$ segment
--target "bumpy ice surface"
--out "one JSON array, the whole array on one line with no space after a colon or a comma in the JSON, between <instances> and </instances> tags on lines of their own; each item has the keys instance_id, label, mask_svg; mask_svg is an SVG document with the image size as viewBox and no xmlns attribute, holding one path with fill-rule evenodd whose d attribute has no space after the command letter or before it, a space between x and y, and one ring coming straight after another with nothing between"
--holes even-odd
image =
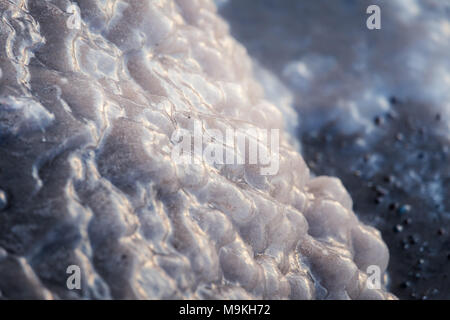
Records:
<instances>
[{"instance_id":1,"label":"bumpy ice surface","mask_svg":"<svg viewBox=\"0 0 450 320\"><path fill-rule=\"evenodd\" d=\"M388 251L378 231L359 222L352 210L352 201L339 179L328 177L311 178L307 167L286 133L281 134L279 172L272 176L261 176L258 165L240 165L176 164L171 157L172 134L177 128L192 131L194 121L201 121L204 128L282 128L289 125L278 108L267 100L253 73L255 69L245 51L229 34L227 25L217 14L211 1L87 1L77 0L82 16L81 30L67 28L69 0L39 1L0 0L0 53L0 286L1 298L289 298L293 299L350 298L395 298L383 288L379 290L367 289L367 266L376 264L384 275L388 260ZM69 291L66 286L66 268L74 263L82 269L82 290Z\"/></svg>"}]
</instances>

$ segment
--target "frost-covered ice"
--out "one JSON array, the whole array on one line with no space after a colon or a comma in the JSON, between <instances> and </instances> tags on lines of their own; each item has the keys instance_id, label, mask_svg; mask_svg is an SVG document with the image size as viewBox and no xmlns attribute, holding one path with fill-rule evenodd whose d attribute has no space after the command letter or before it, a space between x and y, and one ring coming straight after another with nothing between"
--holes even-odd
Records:
<instances>
[{"instance_id":1,"label":"frost-covered ice","mask_svg":"<svg viewBox=\"0 0 450 320\"><path fill-rule=\"evenodd\" d=\"M378 231L359 222L352 210L352 201L339 179L328 177L312 178L302 158L286 133L280 135L280 170L275 176L261 176L257 165L218 166L176 164L171 157L171 135L177 128L192 131L194 121L202 121L204 128L227 128L256 127L270 129L295 127L295 123L281 113L296 115L289 108L289 94L277 102L280 109L269 101L278 101L262 89L254 74L258 72L243 48L229 34L227 25L217 14L213 1L178 0L77 1L82 15L81 30L67 28L70 15L66 11L71 2L63 0L41 1L0 0L0 66L2 73L0 84L0 298L209 298L374 299L395 298L384 289L389 252ZM82 271L82 291L69 291L66 286L68 265L79 265ZM366 269L371 265L380 267L383 281L381 290L368 289ZM277 81L266 74L265 81Z\"/></svg>"}]
</instances>

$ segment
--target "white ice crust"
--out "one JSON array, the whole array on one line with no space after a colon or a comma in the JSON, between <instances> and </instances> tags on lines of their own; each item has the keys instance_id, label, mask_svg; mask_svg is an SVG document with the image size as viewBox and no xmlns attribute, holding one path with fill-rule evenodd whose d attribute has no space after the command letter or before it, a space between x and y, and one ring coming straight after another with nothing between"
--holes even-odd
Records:
<instances>
[{"instance_id":1,"label":"white ice crust","mask_svg":"<svg viewBox=\"0 0 450 320\"><path fill-rule=\"evenodd\" d=\"M332 177L313 177L286 132L280 134L280 171L274 176L260 176L257 165L224 166L216 167L206 164L176 164L170 157L172 132L177 129L193 130L194 121L202 121L205 127L224 128L254 127L282 129L295 126L295 121L282 117L290 112L288 103L277 106L270 102L255 76L255 68L243 47L230 36L227 24L218 16L214 2L203 0L161 0L77 1L81 12L81 29L70 29L67 24L69 0L0 1L0 69L0 151L2 206L7 210L0 213L0 292L8 298L19 290L23 296L34 298L125 298L152 299L176 298L261 299L388 299L396 298L385 290L388 250L378 231L361 223L352 210L352 200L340 181ZM82 269L82 291L71 291L66 288L66 267L77 264ZM367 288L367 268L372 265L381 268L381 289ZM311 57L311 68L320 57Z\"/></svg>"}]
</instances>

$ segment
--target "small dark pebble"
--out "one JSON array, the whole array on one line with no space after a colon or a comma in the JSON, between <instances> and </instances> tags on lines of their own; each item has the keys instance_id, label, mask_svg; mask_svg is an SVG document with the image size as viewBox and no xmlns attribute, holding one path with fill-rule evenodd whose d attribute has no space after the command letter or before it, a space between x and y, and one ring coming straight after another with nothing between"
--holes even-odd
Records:
<instances>
[{"instance_id":1,"label":"small dark pebble","mask_svg":"<svg viewBox=\"0 0 450 320\"><path fill-rule=\"evenodd\" d=\"M380 204L381 203L383 198L381 197L377 197L374 199L374 203L376 204Z\"/></svg>"},{"instance_id":2,"label":"small dark pebble","mask_svg":"<svg viewBox=\"0 0 450 320\"><path fill-rule=\"evenodd\" d=\"M399 208L399 204L397 203L392 203L389 205L389 209L393 211L393 210L397 210Z\"/></svg>"},{"instance_id":3,"label":"small dark pebble","mask_svg":"<svg viewBox=\"0 0 450 320\"><path fill-rule=\"evenodd\" d=\"M441 236L445 234L445 230L443 228L439 228L437 232L438 235Z\"/></svg>"},{"instance_id":4,"label":"small dark pebble","mask_svg":"<svg viewBox=\"0 0 450 320\"><path fill-rule=\"evenodd\" d=\"M419 240L418 239L416 236L410 235L408 238L409 243L412 245L417 244Z\"/></svg>"},{"instance_id":5,"label":"small dark pebble","mask_svg":"<svg viewBox=\"0 0 450 320\"><path fill-rule=\"evenodd\" d=\"M392 183L395 179L394 176L390 175L388 175L383 178L384 182L388 183Z\"/></svg>"},{"instance_id":6,"label":"small dark pebble","mask_svg":"<svg viewBox=\"0 0 450 320\"><path fill-rule=\"evenodd\" d=\"M401 288L405 289L410 287L411 286L411 282L407 281L406 281L404 282L403 282L400 284Z\"/></svg>"},{"instance_id":7,"label":"small dark pebble","mask_svg":"<svg viewBox=\"0 0 450 320\"><path fill-rule=\"evenodd\" d=\"M435 118L437 120L435 121L440 121L441 119L441 115L439 114L437 114Z\"/></svg>"},{"instance_id":8,"label":"small dark pebble","mask_svg":"<svg viewBox=\"0 0 450 320\"><path fill-rule=\"evenodd\" d=\"M378 126L380 126L382 123L383 122L381 117L377 116L374 118L374 123Z\"/></svg>"},{"instance_id":9,"label":"small dark pebble","mask_svg":"<svg viewBox=\"0 0 450 320\"><path fill-rule=\"evenodd\" d=\"M408 219L404 219L403 222L404 225L411 225L412 221L412 219L410 218L406 218Z\"/></svg>"},{"instance_id":10,"label":"small dark pebble","mask_svg":"<svg viewBox=\"0 0 450 320\"><path fill-rule=\"evenodd\" d=\"M395 105L398 101L396 97L395 96L391 96L389 100L392 105Z\"/></svg>"}]
</instances>

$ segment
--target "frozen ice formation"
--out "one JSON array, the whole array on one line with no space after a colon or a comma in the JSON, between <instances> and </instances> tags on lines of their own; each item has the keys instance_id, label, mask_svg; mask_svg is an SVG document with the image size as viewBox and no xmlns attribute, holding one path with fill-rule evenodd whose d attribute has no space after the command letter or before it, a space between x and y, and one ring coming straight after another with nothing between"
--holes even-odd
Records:
<instances>
[{"instance_id":1,"label":"frozen ice formation","mask_svg":"<svg viewBox=\"0 0 450 320\"><path fill-rule=\"evenodd\" d=\"M262 176L257 165L220 165L175 163L171 157L172 133L179 128L191 132L195 121L200 121L204 128L283 128L290 125L276 106L268 101L254 74L254 67L245 50L229 34L227 24L218 16L213 2L201 0L53 1L0 0L0 153L0 298L40 298L161 299L165 298L270 299L395 299L385 288L388 251L378 231L359 222L352 210L352 200L338 179L330 177L311 177L303 159L283 131L280 136L280 161L278 174ZM68 290L66 269L72 265L78 265L82 271L81 290ZM368 270L374 266L380 270L381 284L379 289L369 286Z\"/></svg>"}]
</instances>

